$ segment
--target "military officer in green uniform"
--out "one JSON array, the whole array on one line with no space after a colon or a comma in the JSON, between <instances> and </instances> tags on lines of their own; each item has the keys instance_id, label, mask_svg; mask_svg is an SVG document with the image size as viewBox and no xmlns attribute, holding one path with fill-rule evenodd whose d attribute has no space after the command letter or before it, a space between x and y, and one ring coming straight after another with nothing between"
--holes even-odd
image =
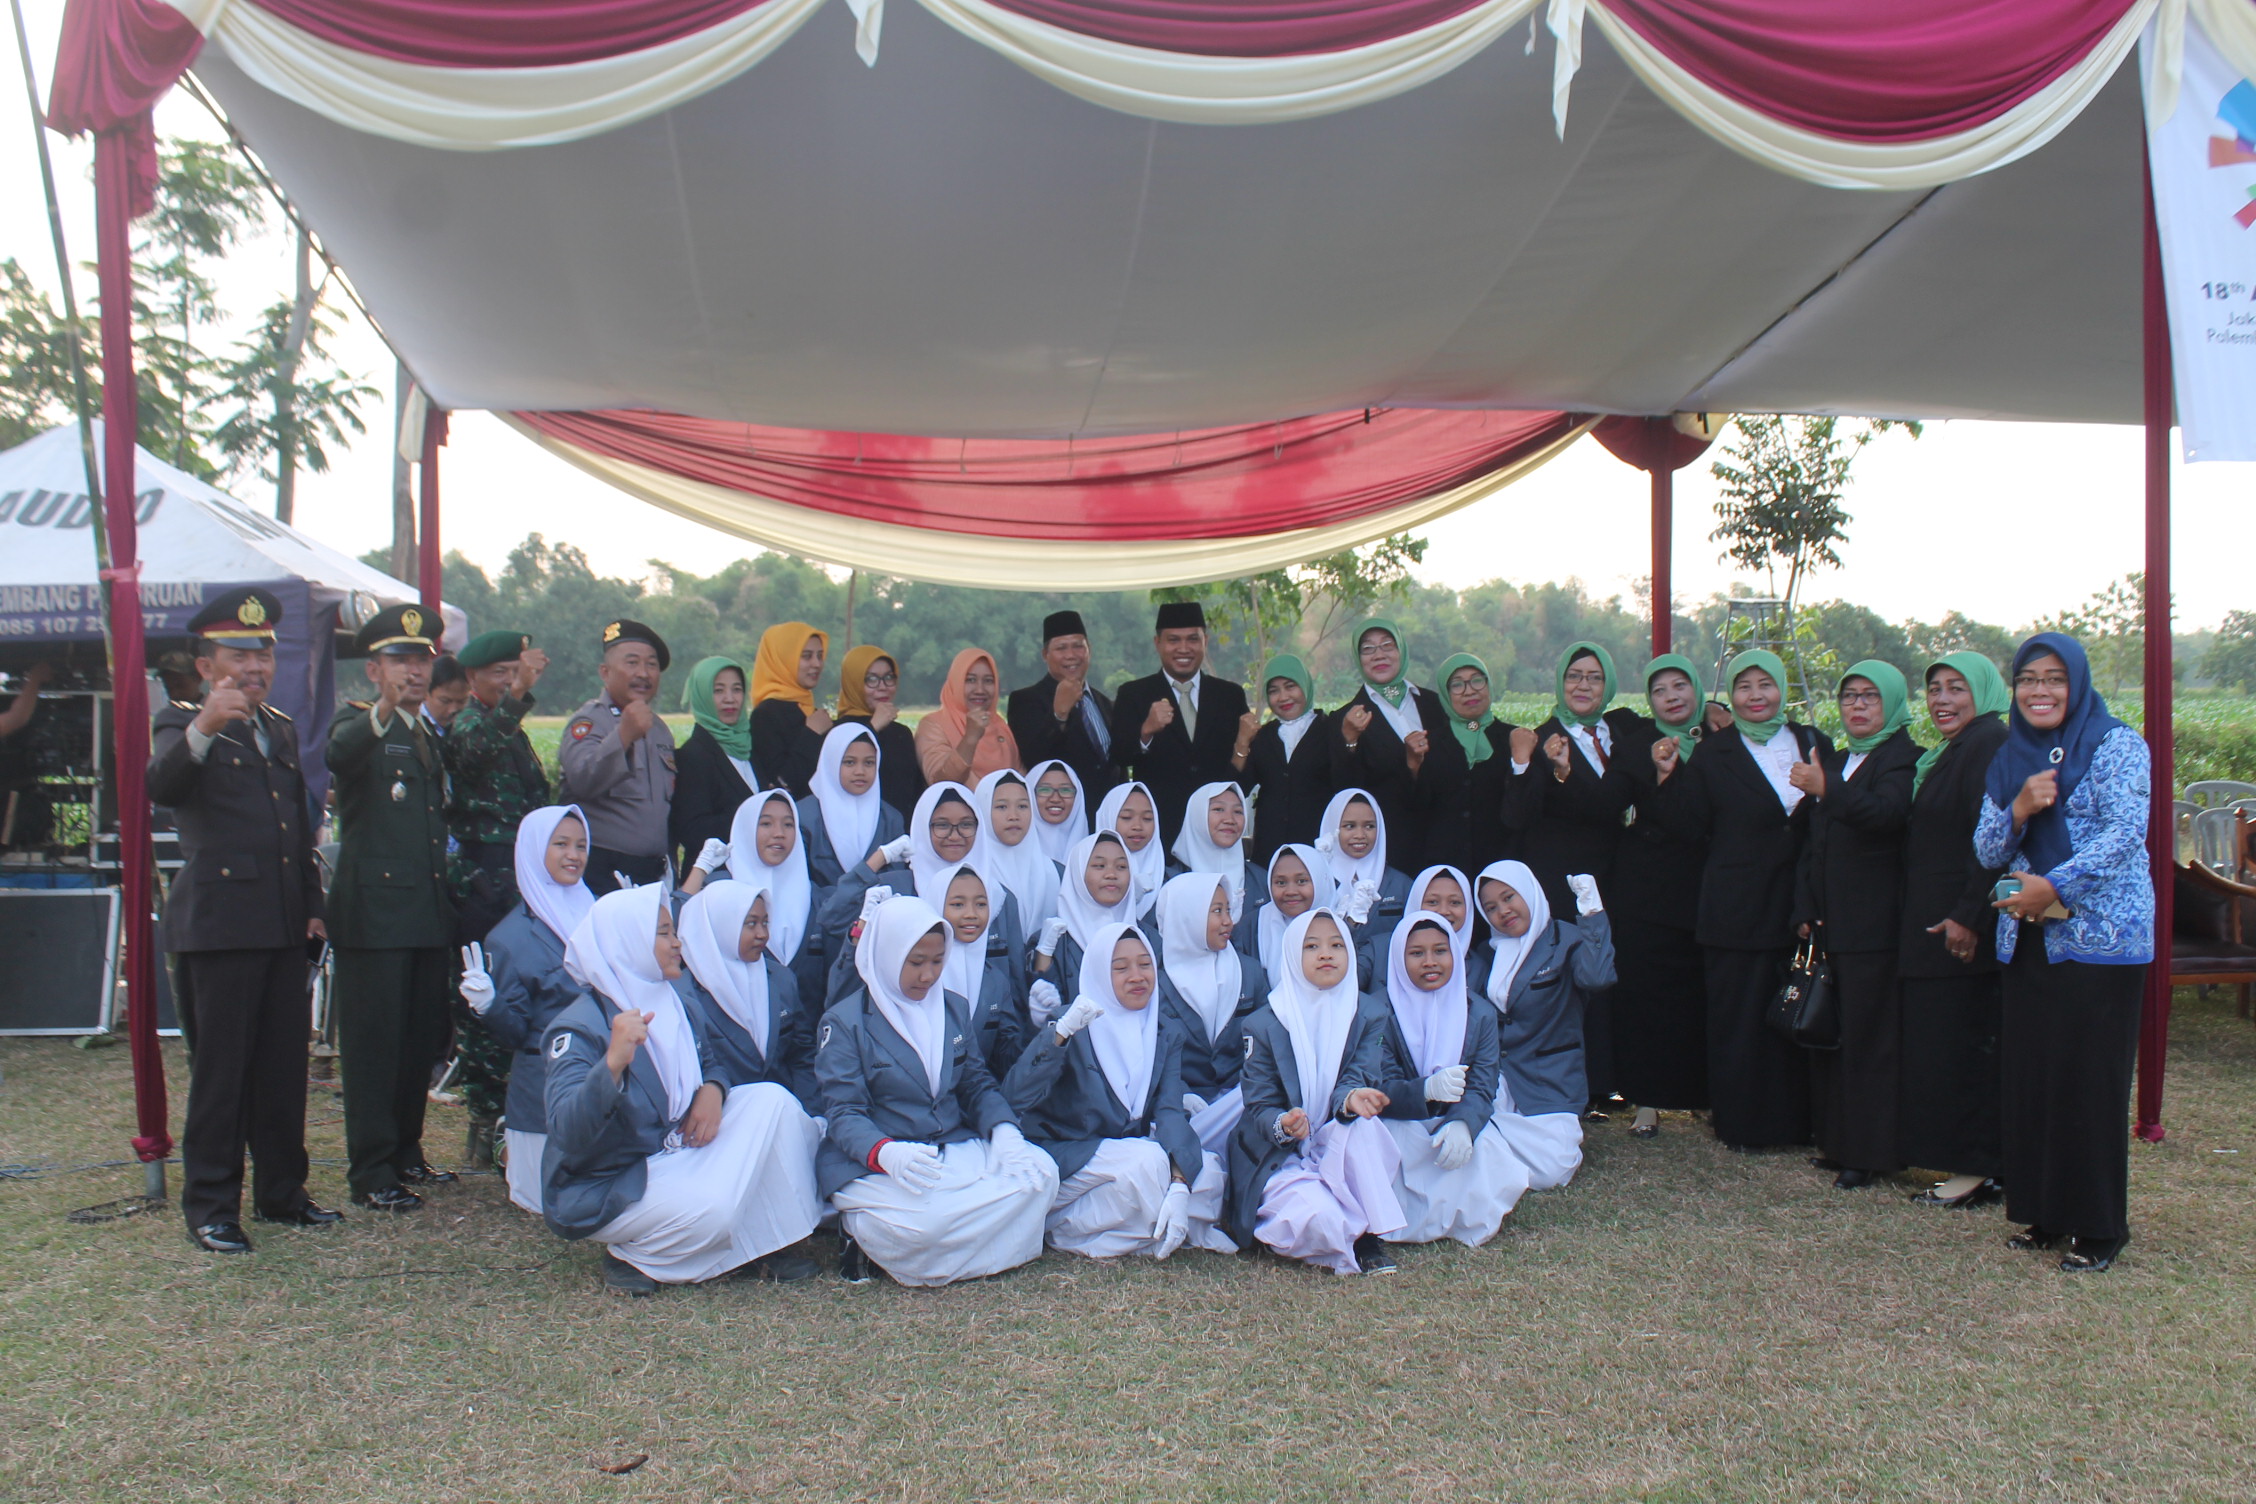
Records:
<instances>
[{"instance_id":1,"label":"military officer in green uniform","mask_svg":"<svg viewBox=\"0 0 2256 1504\"><path fill-rule=\"evenodd\" d=\"M448 877L458 917L458 943L480 942L515 904L514 852L518 825L530 810L547 804L550 782L521 724L535 704L533 691L549 661L524 632L492 629L471 639L457 657L466 672L471 694L441 744L451 786L447 819L454 842ZM505 1102L511 1057L470 1009L454 1008L457 1086L470 1120L465 1164L474 1169L491 1168L495 1137Z\"/></svg>"},{"instance_id":2,"label":"military officer in green uniform","mask_svg":"<svg viewBox=\"0 0 2256 1504\"><path fill-rule=\"evenodd\" d=\"M308 1047L308 947L325 935L323 894L313 846L313 822L294 725L265 701L275 673L274 640L283 610L273 594L249 587L219 596L191 617L196 669L206 688L202 701L174 701L155 715L147 786L151 801L174 811L185 861L167 891L162 939L177 966L181 1018L196 1034L181 1144L182 1202L192 1244L213 1253L249 1253L253 1246L241 1227L245 1149L256 1171L253 1210L260 1221L318 1228L342 1219L308 1197L305 1117Z\"/></svg>"},{"instance_id":3,"label":"military officer in green uniform","mask_svg":"<svg viewBox=\"0 0 2256 1504\"><path fill-rule=\"evenodd\" d=\"M602 630L601 693L575 711L566 726L559 747L560 803L577 804L588 818L590 848L584 881L599 896L617 888L615 872L639 885L660 879L665 874L669 815L675 775L675 750L670 728L654 709L662 674L670 665L670 652L656 632L642 623L624 619L608 622Z\"/></svg>"},{"instance_id":4,"label":"military officer in green uniform","mask_svg":"<svg viewBox=\"0 0 2256 1504\"><path fill-rule=\"evenodd\" d=\"M337 715L326 748L341 843L330 895L328 925L335 950L333 994L343 1079L349 1186L357 1205L401 1212L422 1205L413 1187L456 1178L428 1165L421 1142L431 1070L448 1044L450 966L455 920L446 885L446 781L440 752L420 715L441 622L419 606L394 606L377 613L356 635L376 697Z\"/></svg>"}]
</instances>

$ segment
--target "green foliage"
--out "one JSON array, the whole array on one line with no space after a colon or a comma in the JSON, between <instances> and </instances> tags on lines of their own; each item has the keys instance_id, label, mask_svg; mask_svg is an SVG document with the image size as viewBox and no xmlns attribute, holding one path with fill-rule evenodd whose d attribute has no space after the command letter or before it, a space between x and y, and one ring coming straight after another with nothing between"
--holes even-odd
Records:
<instances>
[{"instance_id":1,"label":"green foliage","mask_svg":"<svg viewBox=\"0 0 2256 1504\"><path fill-rule=\"evenodd\" d=\"M2228 613L2201 659L2202 673L2218 687L2236 687L2245 692L2256 692L2256 611L2239 610Z\"/></svg>"},{"instance_id":2,"label":"green foliage","mask_svg":"<svg viewBox=\"0 0 2256 1504\"><path fill-rule=\"evenodd\" d=\"M1882 431L1899 426L1918 436L1919 423L1878 420L1864 423L1845 438L1838 434L1836 418L1743 415L1732 420L1737 436L1711 468L1723 491L1716 510L1720 522L1709 539L1726 544L1724 557L1751 571L1763 571L1773 593L1793 606L1807 574L1819 567L1838 568L1841 562L1835 544L1846 541L1845 525L1853 520L1841 505L1854 457ZM1785 569L1784 589L1778 589L1778 570Z\"/></svg>"},{"instance_id":3,"label":"green foliage","mask_svg":"<svg viewBox=\"0 0 2256 1504\"><path fill-rule=\"evenodd\" d=\"M2061 632L2076 637L2088 654L2094 683L2111 697L2142 681L2144 665L2144 575L2134 571L2110 583L2079 606L2038 622L2032 630Z\"/></svg>"},{"instance_id":4,"label":"green foliage","mask_svg":"<svg viewBox=\"0 0 2256 1504\"><path fill-rule=\"evenodd\" d=\"M347 435L367 432L358 408L380 393L340 371L329 357L324 342L332 332L331 322L320 315L318 289L309 305L283 299L266 308L257 327L238 344L232 357L214 366L222 400L234 408L212 433L212 440L237 475L254 471L279 487L286 473L299 466L319 474L329 469L329 446L350 444Z\"/></svg>"},{"instance_id":5,"label":"green foliage","mask_svg":"<svg viewBox=\"0 0 2256 1504\"><path fill-rule=\"evenodd\" d=\"M1936 625L1915 621L1905 624L1905 631L1912 661L1905 668L1916 678L1929 663L1951 652L1971 650L1989 657L2003 669L2008 665L2020 638L2007 629L1978 622L1957 611L1951 611Z\"/></svg>"},{"instance_id":6,"label":"green foliage","mask_svg":"<svg viewBox=\"0 0 2256 1504\"><path fill-rule=\"evenodd\" d=\"M0 449L10 448L72 416L70 345L73 333L14 258L0 261ZM82 355L90 360L93 347L90 330L76 331Z\"/></svg>"},{"instance_id":7,"label":"green foliage","mask_svg":"<svg viewBox=\"0 0 2256 1504\"><path fill-rule=\"evenodd\" d=\"M1291 649L1308 659L1314 671L1318 659L1329 661L1335 635L1382 603L1400 599L1410 588L1410 567L1423 559L1426 542L1403 532L1289 568L1235 579L1150 591L1152 602L1197 601L1204 607L1214 650L1214 670L1248 682L1272 654Z\"/></svg>"}]
</instances>

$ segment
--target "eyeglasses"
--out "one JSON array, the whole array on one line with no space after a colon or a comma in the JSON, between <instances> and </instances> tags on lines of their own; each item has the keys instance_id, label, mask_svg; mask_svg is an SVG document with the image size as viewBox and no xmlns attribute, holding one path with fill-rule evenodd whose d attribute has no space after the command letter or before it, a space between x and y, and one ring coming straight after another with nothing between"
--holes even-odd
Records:
<instances>
[{"instance_id":1,"label":"eyeglasses","mask_svg":"<svg viewBox=\"0 0 2256 1504\"><path fill-rule=\"evenodd\" d=\"M896 685L898 675L893 673L870 672L865 674L864 679L865 686L878 687Z\"/></svg>"},{"instance_id":2,"label":"eyeglasses","mask_svg":"<svg viewBox=\"0 0 2256 1504\"><path fill-rule=\"evenodd\" d=\"M934 820L929 823L928 830L935 837L950 835L963 836L975 836L979 827L975 819L956 822L949 822Z\"/></svg>"},{"instance_id":3,"label":"eyeglasses","mask_svg":"<svg viewBox=\"0 0 2256 1504\"><path fill-rule=\"evenodd\" d=\"M1842 690L1837 697L1838 703L1844 706L1873 706L1881 704L1883 697L1879 691L1858 691Z\"/></svg>"},{"instance_id":4,"label":"eyeglasses","mask_svg":"<svg viewBox=\"0 0 2256 1504\"><path fill-rule=\"evenodd\" d=\"M2015 688L2042 688L2058 690L2066 690L2069 686L2070 680L2064 675L2038 675L2025 673L2016 676L2013 682Z\"/></svg>"},{"instance_id":5,"label":"eyeglasses","mask_svg":"<svg viewBox=\"0 0 2256 1504\"><path fill-rule=\"evenodd\" d=\"M1398 651L1397 646L1392 640L1376 642L1360 643L1358 650L1360 657L1366 658L1392 655Z\"/></svg>"},{"instance_id":6,"label":"eyeglasses","mask_svg":"<svg viewBox=\"0 0 2256 1504\"><path fill-rule=\"evenodd\" d=\"M1034 791L1037 796L1046 799L1072 797L1077 792L1071 784L1064 785L1043 783L1036 785Z\"/></svg>"},{"instance_id":7,"label":"eyeglasses","mask_svg":"<svg viewBox=\"0 0 2256 1504\"><path fill-rule=\"evenodd\" d=\"M1568 672L1562 681L1568 686L1603 688L1606 679L1602 672Z\"/></svg>"}]
</instances>

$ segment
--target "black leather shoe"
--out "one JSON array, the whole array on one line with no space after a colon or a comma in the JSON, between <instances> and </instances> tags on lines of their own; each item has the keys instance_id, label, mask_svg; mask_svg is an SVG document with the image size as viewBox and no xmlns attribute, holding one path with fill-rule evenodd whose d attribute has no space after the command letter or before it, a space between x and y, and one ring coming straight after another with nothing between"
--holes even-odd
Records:
<instances>
[{"instance_id":1,"label":"black leather shoe","mask_svg":"<svg viewBox=\"0 0 2256 1504\"><path fill-rule=\"evenodd\" d=\"M2072 1242L2070 1250L2061 1260L2057 1268L2064 1273L2107 1272L2128 1240L2111 1244L2089 1243L2078 1238Z\"/></svg>"},{"instance_id":2,"label":"black leather shoe","mask_svg":"<svg viewBox=\"0 0 2256 1504\"><path fill-rule=\"evenodd\" d=\"M872 1282L875 1277L867 1256L852 1238L841 1234L841 1248L839 1262L839 1276L846 1283L858 1285Z\"/></svg>"},{"instance_id":3,"label":"black leather shoe","mask_svg":"<svg viewBox=\"0 0 2256 1504\"><path fill-rule=\"evenodd\" d=\"M1391 1274L1397 1272L1397 1265L1386 1245L1376 1234L1367 1233L1357 1238L1353 1250L1361 1271L1365 1275Z\"/></svg>"},{"instance_id":4,"label":"black leather shoe","mask_svg":"<svg viewBox=\"0 0 2256 1504\"><path fill-rule=\"evenodd\" d=\"M188 1230L189 1241L202 1251L224 1254L249 1254L255 1250L240 1224L233 1221L216 1221Z\"/></svg>"},{"instance_id":5,"label":"black leather shoe","mask_svg":"<svg viewBox=\"0 0 2256 1504\"><path fill-rule=\"evenodd\" d=\"M602 1274L605 1287L609 1292L635 1298L649 1298L657 1290L657 1282L650 1276L606 1250L602 1260Z\"/></svg>"},{"instance_id":6,"label":"black leather shoe","mask_svg":"<svg viewBox=\"0 0 2256 1504\"><path fill-rule=\"evenodd\" d=\"M260 1222L309 1228L330 1226L345 1220L343 1212L326 1209L308 1200L293 1211L279 1214L255 1213Z\"/></svg>"},{"instance_id":7,"label":"black leather shoe","mask_svg":"<svg viewBox=\"0 0 2256 1504\"><path fill-rule=\"evenodd\" d=\"M1917 1205L1963 1209L1974 1209L1998 1203L2003 1200L2003 1188L1994 1180L1986 1180L1961 1196L1952 1198L1940 1197L1935 1193L1940 1187L1933 1187L1910 1199Z\"/></svg>"},{"instance_id":8,"label":"black leather shoe","mask_svg":"<svg viewBox=\"0 0 2256 1504\"><path fill-rule=\"evenodd\" d=\"M2039 1227L2033 1225L2007 1239L2005 1245L2010 1251L2023 1252L2045 1251L2058 1247L2063 1240L2062 1235L2048 1232Z\"/></svg>"},{"instance_id":9,"label":"black leather shoe","mask_svg":"<svg viewBox=\"0 0 2256 1504\"><path fill-rule=\"evenodd\" d=\"M374 1210L400 1212L416 1210L422 1206L423 1200L418 1194L397 1186L356 1194L353 1198L354 1204Z\"/></svg>"},{"instance_id":10,"label":"black leather shoe","mask_svg":"<svg viewBox=\"0 0 2256 1504\"><path fill-rule=\"evenodd\" d=\"M752 1261L735 1272L741 1277L767 1282L785 1283L802 1281L816 1277L820 1272L819 1266L811 1259L801 1255L786 1253L777 1253Z\"/></svg>"},{"instance_id":11,"label":"black leather shoe","mask_svg":"<svg viewBox=\"0 0 2256 1504\"><path fill-rule=\"evenodd\" d=\"M1851 1190L1868 1188L1874 1184L1876 1177L1872 1172L1856 1169L1844 1168L1838 1174L1833 1183L1835 1189Z\"/></svg>"},{"instance_id":12,"label":"black leather shoe","mask_svg":"<svg viewBox=\"0 0 2256 1504\"><path fill-rule=\"evenodd\" d=\"M427 1162L419 1161L398 1171L401 1182L411 1185L434 1185L455 1183L459 1177L453 1172L442 1170L432 1166Z\"/></svg>"}]
</instances>

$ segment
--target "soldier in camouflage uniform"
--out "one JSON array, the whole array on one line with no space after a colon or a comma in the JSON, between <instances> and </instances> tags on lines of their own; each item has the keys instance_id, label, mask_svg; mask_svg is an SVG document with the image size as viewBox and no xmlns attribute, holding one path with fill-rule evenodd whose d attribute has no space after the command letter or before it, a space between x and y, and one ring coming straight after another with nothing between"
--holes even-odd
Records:
<instances>
[{"instance_id":1,"label":"soldier in camouflage uniform","mask_svg":"<svg viewBox=\"0 0 2256 1504\"><path fill-rule=\"evenodd\" d=\"M471 685L471 699L456 716L443 745L451 786L447 820L455 849L449 861L449 879L460 921L460 942L479 942L518 901L513 864L517 827L526 813L549 802L549 780L521 724L534 705L533 689L549 661L522 632L496 629L473 638L458 656ZM459 1089L470 1120L466 1160L474 1168L490 1168L498 1124L505 1101L511 1056L465 1006L454 1009Z\"/></svg>"}]
</instances>

